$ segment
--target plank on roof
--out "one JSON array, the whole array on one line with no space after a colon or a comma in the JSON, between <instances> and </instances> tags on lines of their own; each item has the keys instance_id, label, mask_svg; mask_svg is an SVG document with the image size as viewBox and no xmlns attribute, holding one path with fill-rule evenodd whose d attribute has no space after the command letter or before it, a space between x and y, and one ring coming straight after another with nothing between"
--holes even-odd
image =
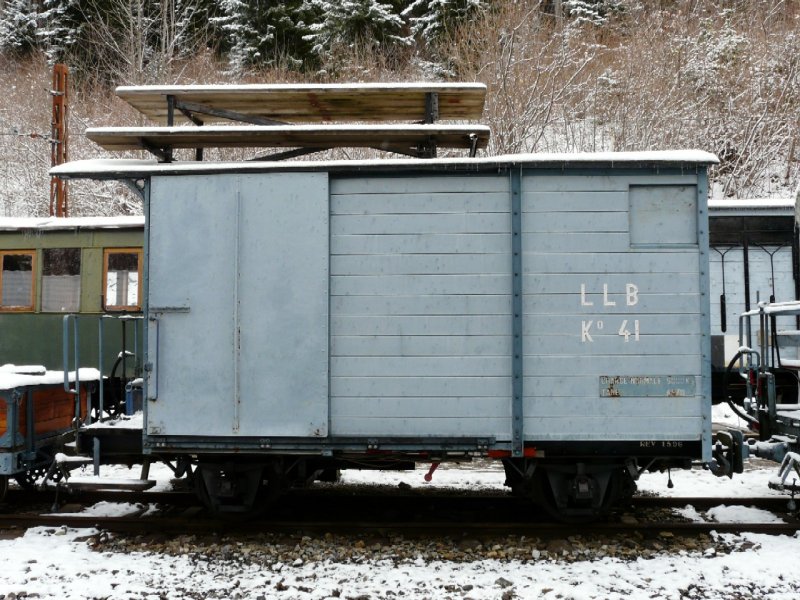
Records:
<instances>
[{"instance_id":1,"label":"plank on roof","mask_svg":"<svg viewBox=\"0 0 800 600\"><path fill-rule=\"evenodd\" d=\"M472 135L476 136L475 144L478 150L487 147L490 134L489 127L477 125L329 125L325 126L215 126L193 127L121 127L91 128L86 130L87 137L105 149L113 151L153 148L205 148L312 147L316 148L361 147L381 148L391 151L401 148L433 142L440 148L471 148L473 142Z\"/></svg>"},{"instance_id":2,"label":"plank on roof","mask_svg":"<svg viewBox=\"0 0 800 600\"><path fill-rule=\"evenodd\" d=\"M149 118L160 123L166 123L168 108L167 97L172 96L178 101L202 105L215 109L284 122L385 121L422 121L425 117L426 93L435 92L438 96L439 120L478 120L482 116L487 86L475 83L443 84L416 83L409 84L242 85L150 86L128 86L116 88L117 95ZM227 121L219 116L197 114L204 123ZM189 121L187 117L176 109L175 114L176 122Z\"/></svg>"}]
</instances>

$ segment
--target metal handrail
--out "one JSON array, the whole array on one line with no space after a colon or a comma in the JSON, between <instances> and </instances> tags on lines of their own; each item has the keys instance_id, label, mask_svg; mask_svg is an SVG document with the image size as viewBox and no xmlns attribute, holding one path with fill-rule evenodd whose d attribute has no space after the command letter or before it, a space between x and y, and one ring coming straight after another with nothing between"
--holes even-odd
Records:
<instances>
[{"instance_id":1,"label":"metal handrail","mask_svg":"<svg viewBox=\"0 0 800 600\"><path fill-rule=\"evenodd\" d=\"M105 420L103 414L105 397L103 351L105 345L104 338L104 321L108 319L119 320L125 328L127 321L138 321L143 320L143 316L126 314L120 315L84 315L71 314L63 316L63 330L62 345L64 377L64 390L71 394L76 395L76 411L80 410L79 404L80 400L80 374L79 369L80 361L78 320L87 318L98 319L98 370L100 375L99 380L99 421ZM75 387L70 387L69 376L70 340L72 341L75 378ZM139 335L136 327L134 327L134 355L139 355ZM91 423L91 411L87 411L87 423ZM70 333L70 323L73 327ZM128 351L123 347L123 353ZM78 411L75 416L80 416Z\"/></svg>"}]
</instances>

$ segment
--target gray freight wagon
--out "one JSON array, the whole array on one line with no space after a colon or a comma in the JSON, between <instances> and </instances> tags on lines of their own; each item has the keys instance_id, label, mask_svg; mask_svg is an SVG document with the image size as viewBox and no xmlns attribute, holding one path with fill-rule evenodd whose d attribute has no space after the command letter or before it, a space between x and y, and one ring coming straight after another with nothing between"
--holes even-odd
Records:
<instances>
[{"instance_id":1,"label":"gray freight wagon","mask_svg":"<svg viewBox=\"0 0 800 600\"><path fill-rule=\"evenodd\" d=\"M114 160L70 163L54 170L61 176L135 181L146 203L145 273L146 355L144 452L194 463L203 495L216 510L241 509L277 492L287 480L311 479L343 467L384 468L485 456L504 461L508 483L516 492L534 496L561 514L595 514L633 491L639 472L712 461L707 191L707 166L717 158L701 151L556 155L525 155L489 158L275 163L162 163Z\"/></svg>"}]
</instances>

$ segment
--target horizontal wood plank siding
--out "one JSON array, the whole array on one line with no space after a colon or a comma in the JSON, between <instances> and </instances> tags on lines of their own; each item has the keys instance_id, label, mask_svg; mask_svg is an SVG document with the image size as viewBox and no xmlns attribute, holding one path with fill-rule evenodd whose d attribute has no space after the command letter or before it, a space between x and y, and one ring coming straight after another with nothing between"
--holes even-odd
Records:
<instances>
[{"instance_id":1,"label":"horizontal wood plank siding","mask_svg":"<svg viewBox=\"0 0 800 600\"><path fill-rule=\"evenodd\" d=\"M696 174L638 174L633 172L625 173L620 169L608 168L605 174L581 174L576 172L560 171L555 173L545 170L535 174L535 183L529 182L523 182L523 194L533 191L538 193L551 192L564 194L571 196L578 192L596 193L601 192L618 192L627 194L630 186L635 185L697 185L697 178ZM565 210L570 211L571 201L563 205Z\"/></svg>"},{"instance_id":2,"label":"horizontal wood plank siding","mask_svg":"<svg viewBox=\"0 0 800 600\"><path fill-rule=\"evenodd\" d=\"M605 283L612 292L618 290L624 290L627 283L635 282L641 292L652 294L671 294L675 293L686 294L700 294L700 284L697 273L671 273L667 276L661 273L637 273L634 281L629 274L620 273L618 270L610 273L550 274L527 274L523 279L523 290L525 294L542 294L546 293L563 294L572 294L580 302L580 293L581 285L585 283L587 291L593 293L602 292Z\"/></svg>"},{"instance_id":3,"label":"horizontal wood plank siding","mask_svg":"<svg viewBox=\"0 0 800 600\"><path fill-rule=\"evenodd\" d=\"M512 306L510 189L508 175L426 175L334 178L331 184L330 320L331 428L336 435L475 435L510 440L512 380ZM523 416L527 440L698 439L702 430L700 365L703 345L699 248L689 245L632 247L630 235L630 185L696 185L696 176L625 173L607 175L555 173L546 169L522 179L523 349L524 353ZM599 376L694 376L697 395L675 398L643 397L601 398Z\"/></svg>"},{"instance_id":4,"label":"horizontal wood plank siding","mask_svg":"<svg viewBox=\"0 0 800 600\"><path fill-rule=\"evenodd\" d=\"M691 401L684 398L652 398L631 397L610 399L598 397L599 382L596 376L580 373L576 373L567 378L555 375L524 377L524 384L527 388L537 390L537 396L530 396L526 398L526 406L531 407L535 412L526 411L530 414L563 414L558 411L562 405L561 399L565 399L566 405L570 405L574 408L575 403L582 403L586 406L597 405L601 408L610 407L612 402L642 406L645 411L648 406L666 404L679 400L678 405ZM594 398L589 398L585 396L587 388L595 390ZM695 380L698 390L701 383L699 375ZM690 402L696 402L695 398Z\"/></svg>"},{"instance_id":5,"label":"horizontal wood plank siding","mask_svg":"<svg viewBox=\"0 0 800 600\"><path fill-rule=\"evenodd\" d=\"M660 314L696 314L700 312L702 299L699 293L638 293L638 304L634 307L627 306L625 294L611 288L606 298L615 305L603 305L604 296L601 287L586 293L586 300L594 303L590 306L581 305L580 297L574 294L560 293L536 295L530 294L525 296L524 305L526 312L535 312L539 314L562 314L595 315L599 309L605 314L636 314L641 315Z\"/></svg>"},{"instance_id":6,"label":"horizontal wood plank siding","mask_svg":"<svg viewBox=\"0 0 800 600\"><path fill-rule=\"evenodd\" d=\"M429 402L435 402L436 398L469 396L478 397L511 397L511 377L472 376L458 377L445 374L429 377L397 377L369 375L358 377L346 377L337 373L333 375L331 383L332 406L336 405L338 397L360 397L365 399L365 406L380 397L389 396L416 398L427 398ZM409 415L424 416L424 412L415 412L413 408L420 409L418 407L409 408ZM451 416L455 419L473 415L457 413ZM338 426L345 426L341 422ZM414 432L407 432L409 436Z\"/></svg>"},{"instance_id":7,"label":"horizontal wood plank siding","mask_svg":"<svg viewBox=\"0 0 800 600\"><path fill-rule=\"evenodd\" d=\"M331 255L350 255L380 253L397 253L407 255L435 253L475 253L480 252L490 254L500 253L505 254L509 253L510 244L508 232L496 233L485 233L478 236L471 234L460 235L451 233L447 234L375 234L371 235L357 234L338 234L332 231L331 238Z\"/></svg>"},{"instance_id":8,"label":"horizontal wood plank siding","mask_svg":"<svg viewBox=\"0 0 800 600\"><path fill-rule=\"evenodd\" d=\"M563 274L577 273L598 274L623 271L631 275L655 273L667 274L680 273L697 274L697 251L679 249L668 251L656 251L642 250L635 252L607 252L599 248L595 251L587 251L580 249L570 253L546 253L530 252L523 255L523 273L542 274L552 273Z\"/></svg>"},{"instance_id":9,"label":"horizontal wood plank siding","mask_svg":"<svg viewBox=\"0 0 800 600\"><path fill-rule=\"evenodd\" d=\"M582 414L561 417L539 416L525 416L524 421L526 432L531 432L534 439L541 441L630 441L677 440L688 441L701 439L703 416L676 416L668 417L606 416L604 406L593 409L586 405Z\"/></svg>"},{"instance_id":10,"label":"horizontal wood plank siding","mask_svg":"<svg viewBox=\"0 0 800 600\"><path fill-rule=\"evenodd\" d=\"M671 418L676 415L685 414L700 417L697 400L693 397L659 398L638 398L634 397L620 398L587 398L583 396L561 396L555 402L545 397L525 399L525 415L546 415L547 418L570 417L593 414L604 417L613 418Z\"/></svg>"},{"instance_id":11,"label":"horizontal wood plank siding","mask_svg":"<svg viewBox=\"0 0 800 600\"><path fill-rule=\"evenodd\" d=\"M625 252L630 248L630 244L628 232L600 232L596 231L572 232L542 232L536 232L536 236L529 235L522 238L522 248L524 253L559 253L569 248L588 248L597 247L601 242L608 252Z\"/></svg>"},{"instance_id":12,"label":"horizontal wood plank siding","mask_svg":"<svg viewBox=\"0 0 800 600\"><path fill-rule=\"evenodd\" d=\"M438 295L356 296L338 296L331 299L332 308L338 316L367 316L410 315L421 316L481 314L486 315L508 315L510 311L510 298L506 295L472 295L464 294L462 295Z\"/></svg>"},{"instance_id":13,"label":"horizontal wood plank siding","mask_svg":"<svg viewBox=\"0 0 800 600\"><path fill-rule=\"evenodd\" d=\"M412 235L435 234L469 234L504 233L508 231L508 216L500 213L472 213L454 214L446 213L438 215L435 219L426 214L360 214L338 215L334 213L331 218L331 230L334 235L345 233L350 235L367 234L385 235L390 234L408 234Z\"/></svg>"},{"instance_id":14,"label":"horizontal wood plank siding","mask_svg":"<svg viewBox=\"0 0 800 600\"><path fill-rule=\"evenodd\" d=\"M339 435L507 435L510 430L511 348L510 202L507 176L434 176L426 175L413 177L353 178L333 179L331 186L331 427Z\"/></svg>"},{"instance_id":15,"label":"horizontal wood plank siding","mask_svg":"<svg viewBox=\"0 0 800 600\"><path fill-rule=\"evenodd\" d=\"M651 356L668 355L688 351L698 354L702 339L699 334L685 333L640 333L639 342L633 341L633 335L627 343L619 334L620 321L615 328L609 327L608 333L599 333L593 330L591 349L587 350L579 332L567 336L562 334L525 336L524 341L529 350L528 354L546 353L550 355L571 357L577 353L585 353L589 356L623 355L628 356L646 355ZM629 318L628 327L633 328ZM628 359L624 359L627 367ZM642 317L642 323L647 317Z\"/></svg>"},{"instance_id":16,"label":"horizontal wood plank siding","mask_svg":"<svg viewBox=\"0 0 800 600\"><path fill-rule=\"evenodd\" d=\"M345 357L384 356L392 357L447 356L505 356L509 354L511 345L510 335L502 336L474 335L476 336L463 335L459 336L445 335L411 336L406 335L339 335L331 340L331 356Z\"/></svg>"},{"instance_id":17,"label":"horizontal wood plank siding","mask_svg":"<svg viewBox=\"0 0 800 600\"><path fill-rule=\"evenodd\" d=\"M522 189L524 352L523 409L526 438L543 440L658 439L659 432L669 431L676 439L699 439L702 426L700 369L702 362L702 306L707 300L701 296L699 250L696 246L659 244L646 247L632 247L629 186L697 185L696 175L643 175L627 173L569 175L532 171L523 176ZM652 376L687 375L696 377L696 395L678 398L654 397L600 398L600 375Z\"/></svg>"},{"instance_id":18,"label":"horizontal wood plank siding","mask_svg":"<svg viewBox=\"0 0 800 600\"><path fill-rule=\"evenodd\" d=\"M346 426L347 435L368 437L384 435L389 436L423 438L431 437L438 438L444 435L453 438L484 438L489 435L502 439L508 439L510 435L510 418L506 417L467 416L429 417L425 416L428 407L437 399L423 398L417 403L407 402L403 405L409 409L417 408L415 415L402 417L365 417L357 415L339 415L333 408L331 412L332 423L339 423L341 427Z\"/></svg>"},{"instance_id":19,"label":"horizontal wood plank siding","mask_svg":"<svg viewBox=\"0 0 800 600\"><path fill-rule=\"evenodd\" d=\"M525 320L524 331L527 335L548 335L553 336L560 335L567 339L575 335L580 336L580 321L595 319L606 319L601 329L596 331L599 337L606 335L617 335L618 329L608 330L613 324L622 322L621 315L616 315L612 318L607 314L599 312L594 314L581 315L569 314L560 315L532 314ZM624 316L626 321L640 319L640 336L657 334L666 335L684 335L688 336L697 335L701 327L699 314L663 314L639 315L632 313ZM586 352L590 349L591 344L586 344ZM526 353L532 352L533 348L527 348ZM622 345L627 343L622 338ZM578 327L574 326L577 319Z\"/></svg>"}]
</instances>

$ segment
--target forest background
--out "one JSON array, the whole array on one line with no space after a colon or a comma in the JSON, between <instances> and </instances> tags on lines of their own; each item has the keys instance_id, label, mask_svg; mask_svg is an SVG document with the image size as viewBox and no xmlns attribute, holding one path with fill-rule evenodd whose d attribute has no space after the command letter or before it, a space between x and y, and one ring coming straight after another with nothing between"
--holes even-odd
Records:
<instances>
[{"instance_id":1,"label":"forest background","mask_svg":"<svg viewBox=\"0 0 800 600\"><path fill-rule=\"evenodd\" d=\"M154 84L477 81L489 86L484 121L493 131L488 153L622 151L698 148L715 153L722 162L711 170L712 198L789 197L800 182L800 0L255 0L0 0L0 216L46 216L49 204L51 66L64 61L70 69L70 160L104 156L82 133L90 126L145 124L140 116L113 95L115 85ZM71 215L133 214L142 211L138 200L118 186L75 182L70 184ZM337 150L327 154L334 158L362 157L364 152ZM236 152L219 153L211 158L237 158Z\"/></svg>"}]
</instances>

